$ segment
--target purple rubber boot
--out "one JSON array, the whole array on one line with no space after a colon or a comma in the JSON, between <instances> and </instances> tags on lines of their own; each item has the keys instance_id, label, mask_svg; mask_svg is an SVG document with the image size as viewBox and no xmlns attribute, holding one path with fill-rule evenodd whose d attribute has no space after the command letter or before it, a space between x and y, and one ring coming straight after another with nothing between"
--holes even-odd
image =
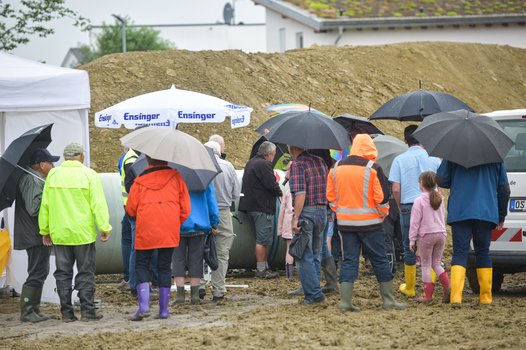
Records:
<instances>
[{"instance_id":1,"label":"purple rubber boot","mask_svg":"<svg viewBox=\"0 0 526 350\"><path fill-rule=\"evenodd\" d=\"M150 289L149 282L148 282L138 284L136 288L138 296L138 302L139 306L137 311L131 319L133 321L140 321L144 318L150 315L149 305L150 293Z\"/></svg>"},{"instance_id":2,"label":"purple rubber boot","mask_svg":"<svg viewBox=\"0 0 526 350\"><path fill-rule=\"evenodd\" d=\"M159 318L162 319L167 319L169 316L169 308L170 292L170 288L161 287L160 289L159 287Z\"/></svg>"}]
</instances>

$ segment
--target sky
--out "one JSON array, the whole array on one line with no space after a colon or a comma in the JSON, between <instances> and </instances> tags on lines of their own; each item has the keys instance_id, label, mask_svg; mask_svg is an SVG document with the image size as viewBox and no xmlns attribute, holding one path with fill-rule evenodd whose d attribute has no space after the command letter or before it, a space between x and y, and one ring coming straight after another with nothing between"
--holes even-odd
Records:
<instances>
[{"instance_id":1,"label":"sky","mask_svg":"<svg viewBox=\"0 0 526 350\"><path fill-rule=\"evenodd\" d=\"M113 24L115 20L112 14L130 18L134 24L178 24L223 22L223 8L227 2L235 6L235 21L247 23L265 23L265 9L261 6L257 6L250 0L65 0L66 6L83 16L90 19L92 25ZM265 31L264 26L204 26L200 27L154 28L162 31L160 36L173 42L178 49L199 50L206 50L241 49L248 52L265 51ZM11 51L14 55L60 66L69 48L77 47L81 44L94 44L96 40L96 34L100 33L100 29L93 29L91 33L82 31L73 25L73 20L67 19L54 20L50 25L55 29L55 34L42 38L31 36L30 42ZM19 5L19 0L6 0L15 6Z\"/></svg>"}]
</instances>

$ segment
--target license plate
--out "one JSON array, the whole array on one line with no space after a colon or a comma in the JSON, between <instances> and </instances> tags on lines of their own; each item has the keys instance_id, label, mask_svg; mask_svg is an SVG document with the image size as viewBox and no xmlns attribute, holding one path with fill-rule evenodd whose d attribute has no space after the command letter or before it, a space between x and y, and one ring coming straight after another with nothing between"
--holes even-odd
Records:
<instances>
[{"instance_id":1,"label":"license plate","mask_svg":"<svg viewBox=\"0 0 526 350\"><path fill-rule=\"evenodd\" d=\"M510 212L525 212L526 210L526 199L510 199L510 204L509 208Z\"/></svg>"}]
</instances>

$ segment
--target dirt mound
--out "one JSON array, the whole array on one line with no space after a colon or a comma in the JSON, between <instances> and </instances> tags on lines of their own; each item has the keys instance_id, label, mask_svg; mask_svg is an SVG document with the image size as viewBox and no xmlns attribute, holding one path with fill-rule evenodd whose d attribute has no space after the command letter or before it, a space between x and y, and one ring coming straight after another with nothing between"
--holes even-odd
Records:
<instances>
[{"instance_id":1,"label":"dirt mound","mask_svg":"<svg viewBox=\"0 0 526 350\"><path fill-rule=\"evenodd\" d=\"M280 54L247 54L240 51L191 51L135 52L105 56L81 68L89 72L92 96L90 124L92 167L99 172L114 172L122 149L119 138L129 130L98 129L93 126L93 113L136 95L168 88L173 84L178 88L214 95L234 103L247 105L254 108L250 127L231 130L229 122L219 124L181 124L180 128L205 142L211 134L218 133L224 136L227 146L228 159L241 169L247 161L251 145L258 136L253 130L268 117L263 105L291 102L307 104L328 114L350 113L357 115L369 116L382 104L393 97L419 88L419 79L423 88L451 93L464 101L478 112L526 107L526 50L507 46L446 43L411 43L380 46L319 47L290 51ZM375 122L385 133L400 136L404 123Z\"/></svg>"}]
</instances>

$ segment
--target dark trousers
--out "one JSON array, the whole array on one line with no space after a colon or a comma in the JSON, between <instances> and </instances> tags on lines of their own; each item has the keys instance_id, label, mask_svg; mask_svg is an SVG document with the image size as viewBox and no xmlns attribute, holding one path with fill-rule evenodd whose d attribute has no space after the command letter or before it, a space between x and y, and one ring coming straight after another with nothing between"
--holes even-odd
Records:
<instances>
[{"instance_id":1,"label":"dark trousers","mask_svg":"<svg viewBox=\"0 0 526 350\"><path fill-rule=\"evenodd\" d=\"M453 255L451 265L460 265L466 268L470 246L470 241L473 240L476 259L476 268L492 268L492 262L489 250L491 239L491 232L494 226L494 224L490 222L479 220L466 220L464 221L456 222L451 224L452 229L453 247Z\"/></svg>"},{"instance_id":2,"label":"dark trousers","mask_svg":"<svg viewBox=\"0 0 526 350\"><path fill-rule=\"evenodd\" d=\"M51 250L50 247L40 245L38 246L32 247L26 250L28 257L28 266L27 268L28 276L24 285L37 288L42 288L47 277L49 273L49 259Z\"/></svg>"},{"instance_id":3,"label":"dark trousers","mask_svg":"<svg viewBox=\"0 0 526 350\"><path fill-rule=\"evenodd\" d=\"M130 252L132 245L132 231L131 227L130 220L127 214L125 213L121 222L121 249L123 265L123 279L127 282L129 279Z\"/></svg>"},{"instance_id":4,"label":"dark trousers","mask_svg":"<svg viewBox=\"0 0 526 350\"><path fill-rule=\"evenodd\" d=\"M148 282L150 281L150 277L149 268L153 253L156 251L158 252L157 263L158 279L159 287L163 288L167 288L171 287L171 266L172 256L174 248L162 248L154 250L135 250L136 258L136 264L135 268L137 279L137 284Z\"/></svg>"},{"instance_id":5,"label":"dark trousers","mask_svg":"<svg viewBox=\"0 0 526 350\"><path fill-rule=\"evenodd\" d=\"M78 272L75 278L75 290L95 290L95 282L94 278L96 266L95 263L95 255L96 251L94 243L89 244L72 246L58 245L54 245L56 260L56 270L54 275L57 285L57 290L68 290L72 287L73 271L73 267L76 262Z\"/></svg>"}]
</instances>

